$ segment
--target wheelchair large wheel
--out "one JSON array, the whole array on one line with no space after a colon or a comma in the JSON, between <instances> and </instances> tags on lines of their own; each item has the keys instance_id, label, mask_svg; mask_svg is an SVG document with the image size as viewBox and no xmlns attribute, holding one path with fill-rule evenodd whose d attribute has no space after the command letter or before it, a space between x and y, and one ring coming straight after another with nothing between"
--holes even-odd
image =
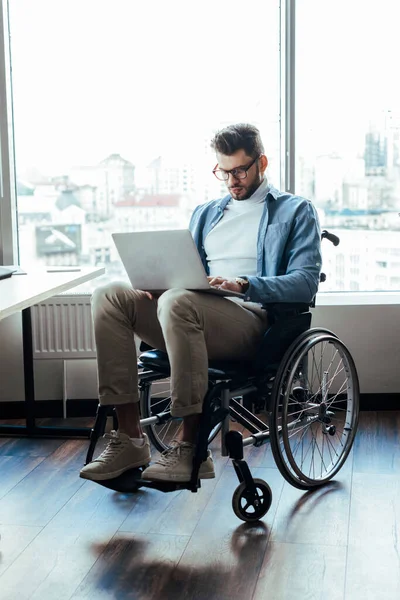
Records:
<instances>
[{"instance_id":1,"label":"wheelchair large wheel","mask_svg":"<svg viewBox=\"0 0 400 600\"><path fill-rule=\"evenodd\" d=\"M170 378L166 378L160 375L160 379L151 382L143 391L141 398L141 414L142 418L147 418L162 413L170 411L171 403ZM161 424L153 424L149 426L146 431L151 441L158 451L162 452L168 449L172 441L178 437L183 425L182 418L171 417ZM208 440L208 444L215 438L221 428L221 423L218 423L211 431Z\"/></svg>"},{"instance_id":2,"label":"wheelchair large wheel","mask_svg":"<svg viewBox=\"0 0 400 600\"><path fill-rule=\"evenodd\" d=\"M311 489L325 483L334 477L342 467L351 449L357 429L359 410L359 384L354 362L346 346L332 333L322 329L311 329L292 344L285 356L278 371L272 392L270 426L271 447L278 467L285 479L294 486L300 489Z\"/></svg>"}]
</instances>

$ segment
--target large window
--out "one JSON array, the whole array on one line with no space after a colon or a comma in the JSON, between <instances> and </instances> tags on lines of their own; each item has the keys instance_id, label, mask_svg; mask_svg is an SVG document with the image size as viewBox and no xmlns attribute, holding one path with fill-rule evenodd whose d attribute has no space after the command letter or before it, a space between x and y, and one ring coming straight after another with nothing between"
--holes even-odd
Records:
<instances>
[{"instance_id":1,"label":"large window","mask_svg":"<svg viewBox=\"0 0 400 600\"><path fill-rule=\"evenodd\" d=\"M187 226L192 210L196 205L225 194L225 188L211 175L216 159L208 146L213 132L231 122L248 121L260 127L270 162L269 179L279 188L280 144L279 108L280 104L279 0L253 0L250 7L235 0L221 0L211 3L195 3L179 0L144 2L128 0L9 0L13 88L20 264L28 268L32 265L106 265L108 279L124 277L111 236L111 232L181 228Z\"/></svg>"},{"instance_id":2,"label":"large window","mask_svg":"<svg viewBox=\"0 0 400 600\"><path fill-rule=\"evenodd\" d=\"M341 239L341 245L336 249L327 244L324 248L324 268L328 276L323 290L399 290L400 272L400 86L398 80L398 55L397 40L400 6L399 0L382 0L375 2L360 0L302 0L296 4L296 191L312 199L319 209L321 224L337 233Z\"/></svg>"},{"instance_id":3,"label":"large window","mask_svg":"<svg viewBox=\"0 0 400 600\"><path fill-rule=\"evenodd\" d=\"M195 4L182 0L143 2L129 0L8 0L10 18L20 263L28 269L33 265L106 265L108 280L125 276L111 238L111 232L186 227L195 205L225 194L224 186L211 175L216 160L208 145L214 132L230 122L247 121L259 125L270 161L268 177L278 188L282 182L280 136L280 92L284 71L280 71L281 26L286 8L295 7L294 54L285 54L286 65L295 71L295 93L286 97L295 119L294 140L295 192L311 199L318 208L322 225L338 234L342 242L338 249L324 243L324 270L328 276L322 291L400 290L400 87L397 80L397 49L395 43L400 13L399 0L382 0L378 3L361 0L286 0L253 0L246 6L236 0L219 0Z\"/></svg>"}]
</instances>

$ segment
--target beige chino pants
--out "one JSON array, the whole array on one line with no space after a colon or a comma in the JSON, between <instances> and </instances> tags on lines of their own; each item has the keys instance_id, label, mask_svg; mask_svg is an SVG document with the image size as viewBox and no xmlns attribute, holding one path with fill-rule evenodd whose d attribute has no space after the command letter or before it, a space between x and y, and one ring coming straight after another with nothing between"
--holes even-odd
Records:
<instances>
[{"instance_id":1,"label":"beige chino pants","mask_svg":"<svg viewBox=\"0 0 400 600\"><path fill-rule=\"evenodd\" d=\"M172 415L178 417L201 413L203 401L208 388L208 359L230 360L251 359L257 350L267 326L267 312L257 306L246 307L246 303L237 303L219 296L180 289L169 289L157 299L150 300L143 291L135 290L125 283L116 283L96 289L92 297L92 311L96 344L100 403L104 405L118 405L139 401L137 362L134 334L150 346L167 352L170 360L171 372Z\"/></svg>"}]
</instances>

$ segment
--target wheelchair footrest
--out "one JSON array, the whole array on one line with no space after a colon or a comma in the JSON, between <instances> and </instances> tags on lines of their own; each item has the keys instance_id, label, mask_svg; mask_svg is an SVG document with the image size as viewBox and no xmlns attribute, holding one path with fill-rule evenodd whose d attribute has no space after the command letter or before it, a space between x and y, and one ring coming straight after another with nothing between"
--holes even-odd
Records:
<instances>
[{"instance_id":1,"label":"wheelchair footrest","mask_svg":"<svg viewBox=\"0 0 400 600\"><path fill-rule=\"evenodd\" d=\"M109 489L122 493L133 493L137 491L142 485L141 475L142 471L140 468L136 468L126 471L115 478L104 480L94 481L92 482L97 483Z\"/></svg>"},{"instance_id":2,"label":"wheelchair footrest","mask_svg":"<svg viewBox=\"0 0 400 600\"><path fill-rule=\"evenodd\" d=\"M152 488L164 492L170 492L185 489L195 491L202 486L199 479L194 487L191 482L155 481L142 479L142 468L135 468L127 471L115 478L106 480L92 481L117 492L122 493L136 493L140 487L146 487Z\"/></svg>"},{"instance_id":3,"label":"wheelchair footrest","mask_svg":"<svg viewBox=\"0 0 400 600\"><path fill-rule=\"evenodd\" d=\"M190 482L182 482L162 481L158 481L144 480L144 479L140 481L142 486L151 488L156 489L163 492L171 492L180 490L184 490L197 491L201 484L199 479L195 490Z\"/></svg>"}]
</instances>

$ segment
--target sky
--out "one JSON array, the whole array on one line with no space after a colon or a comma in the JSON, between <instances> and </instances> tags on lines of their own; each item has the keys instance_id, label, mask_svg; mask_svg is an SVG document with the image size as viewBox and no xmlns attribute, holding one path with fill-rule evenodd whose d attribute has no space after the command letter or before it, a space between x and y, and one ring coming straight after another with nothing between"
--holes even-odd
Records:
<instances>
[{"instance_id":1,"label":"sky","mask_svg":"<svg viewBox=\"0 0 400 600\"><path fill-rule=\"evenodd\" d=\"M34 160L40 165L92 163L115 151L136 163L148 161L165 152L181 154L203 150L204 140L222 122L263 118L266 122L276 120L278 98L277 27L266 42L263 38L264 25L255 19L251 31L242 25L243 5L230 1L203 3L197 7L189 2L93 0L10 0L17 161L24 165ZM277 24L277 1L263 12L269 21L272 14ZM277 64L266 66L260 59L260 52L272 55Z\"/></svg>"},{"instance_id":2,"label":"sky","mask_svg":"<svg viewBox=\"0 0 400 600\"><path fill-rule=\"evenodd\" d=\"M111 153L118 153L142 168L158 155L167 154L174 160L200 160L213 130L234 121L251 121L260 126L268 154L277 162L279 145L279 0L255 0L245 3L234 0L204 0L200 3L173 0L9 0L13 75L14 111L17 170L35 167L48 174L66 172L70 166L95 164ZM361 151L368 120L384 109L400 109L400 87L397 76L397 48L395 43L400 13L398 0L297 0L296 89L297 151L307 156L336 151L350 157Z\"/></svg>"},{"instance_id":3,"label":"sky","mask_svg":"<svg viewBox=\"0 0 400 600\"><path fill-rule=\"evenodd\" d=\"M314 148L321 153L327 152L330 148L341 153L344 157L353 155L363 149L364 137L370 121L378 120L382 111L391 110L400 114L400 86L398 78L398 44L397 40L400 18L400 1L392 0L297 0L297 54L296 59L297 81L296 87L298 152L312 153Z\"/></svg>"}]
</instances>

